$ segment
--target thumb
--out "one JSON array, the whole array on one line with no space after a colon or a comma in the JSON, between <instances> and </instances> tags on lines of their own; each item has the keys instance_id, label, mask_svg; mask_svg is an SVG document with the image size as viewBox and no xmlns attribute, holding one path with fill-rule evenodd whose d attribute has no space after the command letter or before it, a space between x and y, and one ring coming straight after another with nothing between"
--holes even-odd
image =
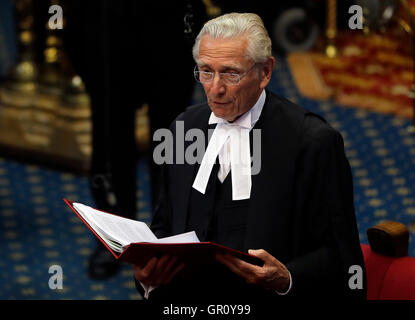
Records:
<instances>
[{"instance_id":1,"label":"thumb","mask_svg":"<svg viewBox=\"0 0 415 320\"><path fill-rule=\"evenodd\" d=\"M252 249L248 250L248 253L261 259L265 261L268 258L269 254L263 249Z\"/></svg>"}]
</instances>

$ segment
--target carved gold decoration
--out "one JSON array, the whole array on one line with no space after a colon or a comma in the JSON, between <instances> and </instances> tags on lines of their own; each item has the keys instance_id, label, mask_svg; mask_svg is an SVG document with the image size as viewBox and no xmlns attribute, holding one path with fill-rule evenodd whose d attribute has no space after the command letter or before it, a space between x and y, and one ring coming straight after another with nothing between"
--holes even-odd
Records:
<instances>
[{"instance_id":1,"label":"carved gold decoration","mask_svg":"<svg viewBox=\"0 0 415 320\"><path fill-rule=\"evenodd\" d=\"M90 101L81 78L77 75L69 72L64 66L71 65L65 59L61 34L62 30L49 28L48 21L45 21L46 37L43 54L43 62L39 65L35 64L33 45L37 38L33 31L33 23L36 18L33 14L33 0L16 0L16 18L18 31L19 53L19 60L11 71L5 83L0 89L0 148L3 152L11 152L29 158L33 158L52 164L61 165L79 171L88 171L92 149L92 133ZM59 5L59 1L53 0L50 4Z\"/></svg>"}]
</instances>

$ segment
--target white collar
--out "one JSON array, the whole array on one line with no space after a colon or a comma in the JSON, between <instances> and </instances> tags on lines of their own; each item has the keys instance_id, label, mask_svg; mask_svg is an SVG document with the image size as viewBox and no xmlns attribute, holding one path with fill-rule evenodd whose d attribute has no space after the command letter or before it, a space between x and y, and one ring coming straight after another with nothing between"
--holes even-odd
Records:
<instances>
[{"instance_id":1,"label":"white collar","mask_svg":"<svg viewBox=\"0 0 415 320\"><path fill-rule=\"evenodd\" d=\"M266 98L266 94L264 89L260 95L257 101L254 105L249 111L244 114L234 122L230 123L224 119L217 117L212 111L209 120L209 124L217 124L222 123L230 125L238 125L245 128L252 129L258 120L261 114Z\"/></svg>"}]
</instances>

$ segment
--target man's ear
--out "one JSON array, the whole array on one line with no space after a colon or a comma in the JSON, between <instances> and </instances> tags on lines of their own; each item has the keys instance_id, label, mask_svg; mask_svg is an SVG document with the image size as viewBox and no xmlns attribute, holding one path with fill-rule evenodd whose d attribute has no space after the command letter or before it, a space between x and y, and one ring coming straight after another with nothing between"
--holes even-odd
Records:
<instances>
[{"instance_id":1,"label":"man's ear","mask_svg":"<svg viewBox=\"0 0 415 320\"><path fill-rule=\"evenodd\" d=\"M271 78L272 73L275 63L275 58L271 56L262 64L260 75L261 75L261 81L260 85L261 89L264 89L268 84Z\"/></svg>"}]
</instances>

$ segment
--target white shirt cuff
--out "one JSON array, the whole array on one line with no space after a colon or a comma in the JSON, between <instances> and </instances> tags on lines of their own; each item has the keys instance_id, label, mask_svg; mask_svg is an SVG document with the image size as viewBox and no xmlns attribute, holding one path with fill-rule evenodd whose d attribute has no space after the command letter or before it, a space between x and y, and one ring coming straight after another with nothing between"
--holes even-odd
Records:
<instances>
[{"instance_id":1,"label":"white shirt cuff","mask_svg":"<svg viewBox=\"0 0 415 320\"><path fill-rule=\"evenodd\" d=\"M273 290L279 295L285 295L289 293L291 289L292 285L292 280L290 272L288 270L289 274L289 278L290 280L289 287L286 291L282 293L276 290Z\"/></svg>"},{"instance_id":2,"label":"white shirt cuff","mask_svg":"<svg viewBox=\"0 0 415 320\"><path fill-rule=\"evenodd\" d=\"M157 287L149 285L146 285L140 282L140 283L144 290L144 298L148 300L149 294L150 292L156 288L157 288Z\"/></svg>"}]
</instances>

